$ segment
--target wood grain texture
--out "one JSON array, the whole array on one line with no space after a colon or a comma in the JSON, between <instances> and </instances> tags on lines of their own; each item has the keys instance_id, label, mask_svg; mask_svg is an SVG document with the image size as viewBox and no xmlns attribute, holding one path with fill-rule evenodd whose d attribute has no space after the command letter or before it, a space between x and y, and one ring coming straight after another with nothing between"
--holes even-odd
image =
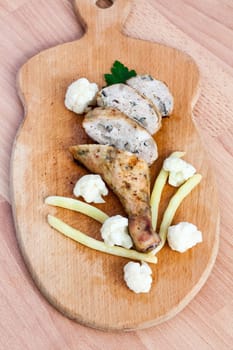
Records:
<instances>
[{"instance_id":1,"label":"wood grain texture","mask_svg":"<svg viewBox=\"0 0 233 350\"><path fill-rule=\"evenodd\" d=\"M187 21L182 11L176 12L172 19L166 19L174 12L172 0L161 7L159 1L136 2L134 7L124 26L124 31L128 36L164 43L182 50L192 55L200 69L202 77L202 91L194 110L194 120L209 152L218 182L221 213L221 232L220 249L214 269L208 281L196 297L178 316L167 322L152 328L127 334L107 334L83 327L65 318L47 303L39 294L25 268L17 247L12 222L10 208L6 201L9 197L8 185L9 181L9 159L14 135L23 115L22 107L16 95L15 82L15 75L20 66L29 58L43 49L78 38L82 35L82 30L76 19L71 4L68 0L60 1L52 1L13 0L10 2L0 1L1 51L5 54L0 56L1 88L1 107L0 129L1 133L0 204L1 239L2 243L0 273L1 278L0 301L0 349L29 349L118 349L121 343L121 349L188 349L231 349L233 341L232 328L233 305L232 300L233 291L232 278L233 265L232 252L232 197L230 189L232 185L233 172L232 163L232 137L233 133L232 114L233 68L227 63L232 56L232 50L226 50L225 44L218 46L218 41L224 41L224 28L230 28L230 37L232 37L232 21L233 13L231 1L226 0L184 1L177 3L177 10L188 6L192 8ZM190 21L195 23L200 13L205 16L198 26L189 26ZM206 48L204 37L213 42L212 48ZM220 27L215 24L220 23Z\"/></svg>"},{"instance_id":2,"label":"wood grain texture","mask_svg":"<svg viewBox=\"0 0 233 350\"><path fill-rule=\"evenodd\" d=\"M133 39L121 34L122 23L129 12L131 1L119 0L110 8L103 10L96 7L93 1L77 0L78 15L86 29L86 33L81 39L44 51L32 58L21 68L18 76L19 90L25 109L26 115L15 142L12 159L12 203L19 245L32 276L41 291L56 308L72 319L91 327L108 330L128 330L144 328L167 320L187 305L204 283L213 267L218 248L219 220L218 206L214 179L200 140L195 130L191 117L191 107L197 99L199 80L198 68L189 56L177 50L161 45ZM181 255L173 252L166 247L159 255L159 263L153 269L154 285L149 295L133 295L123 283L122 272L126 260L108 256L91 250L64 238L48 226L46 219L48 212L56 213L66 222L88 234L99 238L100 225L89 219L75 213L48 208L43 199L50 195L57 195L71 196L74 184L86 171L80 166L74 163L68 149L70 145L90 142L82 127L82 119L65 109L64 100L66 89L70 82L83 76L103 87L103 73L108 71L116 58L140 74L147 73L167 83L173 94L175 103L172 117L163 120L162 128L155 136L159 151L159 159L151 168L152 185L161 167L163 159L175 150L185 150L188 159L204 177L201 184L189 197L182 206L176 216L174 222L186 221L195 223L203 233L203 242L199 247ZM125 214L116 196L110 193L104 205L100 206L108 215ZM164 210L172 193L167 187L160 207ZM207 199L211 197L211 204Z\"/></svg>"}]
</instances>

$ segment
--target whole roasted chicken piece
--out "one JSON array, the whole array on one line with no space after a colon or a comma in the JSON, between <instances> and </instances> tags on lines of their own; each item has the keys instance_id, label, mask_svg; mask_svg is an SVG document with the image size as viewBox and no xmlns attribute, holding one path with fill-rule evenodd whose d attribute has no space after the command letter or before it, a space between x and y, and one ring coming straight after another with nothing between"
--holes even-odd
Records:
<instances>
[{"instance_id":1,"label":"whole roasted chicken piece","mask_svg":"<svg viewBox=\"0 0 233 350\"><path fill-rule=\"evenodd\" d=\"M119 150L111 146L94 144L87 144L85 145L79 145L70 147L70 151L75 159L81 163L92 172L100 174L105 181L118 197L122 204L129 218L129 232L133 240L135 247L138 251L148 251L154 249L160 242L160 237L152 230L150 200L150 186L149 169L147 163L142 159L138 158L130 152Z\"/></svg>"}]
</instances>

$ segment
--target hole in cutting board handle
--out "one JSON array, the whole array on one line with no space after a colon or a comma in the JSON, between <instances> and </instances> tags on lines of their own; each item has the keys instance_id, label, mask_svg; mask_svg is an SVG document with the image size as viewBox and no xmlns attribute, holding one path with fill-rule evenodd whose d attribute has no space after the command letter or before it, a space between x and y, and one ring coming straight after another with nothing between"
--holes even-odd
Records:
<instances>
[{"instance_id":1,"label":"hole in cutting board handle","mask_svg":"<svg viewBox=\"0 0 233 350\"><path fill-rule=\"evenodd\" d=\"M114 2L113 0L97 0L96 2L96 6L102 9L104 9L108 8L112 6Z\"/></svg>"}]
</instances>

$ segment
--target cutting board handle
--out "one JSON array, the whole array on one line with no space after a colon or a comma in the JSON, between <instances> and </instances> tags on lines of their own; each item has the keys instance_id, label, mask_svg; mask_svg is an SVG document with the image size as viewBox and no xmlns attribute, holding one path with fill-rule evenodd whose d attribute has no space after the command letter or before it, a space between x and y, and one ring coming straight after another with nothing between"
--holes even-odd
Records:
<instances>
[{"instance_id":1,"label":"cutting board handle","mask_svg":"<svg viewBox=\"0 0 233 350\"><path fill-rule=\"evenodd\" d=\"M98 7L95 0L74 0L74 4L76 12L80 21L84 28L88 36L90 35L98 40L98 37L101 35L109 36L112 32L120 34L122 26L125 21L130 10L132 4L132 0L115 0L112 6L106 8L102 8Z\"/></svg>"}]
</instances>

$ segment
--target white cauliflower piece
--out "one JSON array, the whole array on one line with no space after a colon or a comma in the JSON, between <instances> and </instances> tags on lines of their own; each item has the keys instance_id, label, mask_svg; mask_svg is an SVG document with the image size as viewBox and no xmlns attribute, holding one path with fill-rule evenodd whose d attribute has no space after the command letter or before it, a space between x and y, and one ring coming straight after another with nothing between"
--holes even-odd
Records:
<instances>
[{"instance_id":1,"label":"white cauliflower piece","mask_svg":"<svg viewBox=\"0 0 233 350\"><path fill-rule=\"evenodd\" d=\"M92 174L88 175L85 175L78 180L73 190L73 194L77 197L82 196L86 202L91 203L91 202L98 203L103 203L105 202L103 198L102 199L102 195L106 195L108 194L108 190L105 184L100 175L97 175Z\"/></svg>"},{"instance_id":2,"label":"white cauliflower piece","mask_svg":"<svg viewBox=\"0 0 233 350\"><path fill-rule=\"evenodd\" d=\"M171 249L182 253L183 252L194 246L198 243L202 242L202 232L198 230L196 226L194 224L186 222L181 222L181 223L169 227L167 237L168 243Z\"/></svg>"},{"instance_id":3,"label":"white cauliflower piece","mask_svg":"<svg viewBox=\"0 0 233 350\"><path fill-rule=\"evenodd\" d=\"M98 87L96 83L91 83L85 78L80 78L72 83L68 88L66 93L65 100L65 104L66 108L78 114L82 114L90 109L89 106L94 104L95 103L98 90Z\"/></svg>"},{"instance_id":4,"label":"white cauliflower piece","mask_svg":"<svg viewBox=\"0 0 233 350\"><path fill-rule=\"evenodd\" d=\"M136 293L145 293L149 292L151 287L152 281L152 271L148 264L146 262L142 262L142 264L134 262L128 262L124 267L124 279L129 289L130 289Z\"/></svg>"},{"instance_id":5,"label":"white cauliflower piece","mask_svg":"<svg viewBox=\"0 0 233 350\"><path fill-rule=\"evenodd\" d=\"M116 215L109 218L104 222L100 230L102 238L104 239L105 244L111 246L115 245L124 247L128 249L132 247L133 243L128 231L128 219L120 215Z\"/></svg>"},{"instance_id":6,"label":"white cauliflower piece","mask_svg":"<svg viewBox=\"0 0 233 350\"><path fill-rule=\"evenodd\" d=\"M192 165L182 159L179 158L174 156L170 156L164 160L163 167L164 170L169 171L169 177L168 181L170 185L177 187L178 187L184 183L184 182L195 174L196 170Z\"/></svg>"}]
</instances>

